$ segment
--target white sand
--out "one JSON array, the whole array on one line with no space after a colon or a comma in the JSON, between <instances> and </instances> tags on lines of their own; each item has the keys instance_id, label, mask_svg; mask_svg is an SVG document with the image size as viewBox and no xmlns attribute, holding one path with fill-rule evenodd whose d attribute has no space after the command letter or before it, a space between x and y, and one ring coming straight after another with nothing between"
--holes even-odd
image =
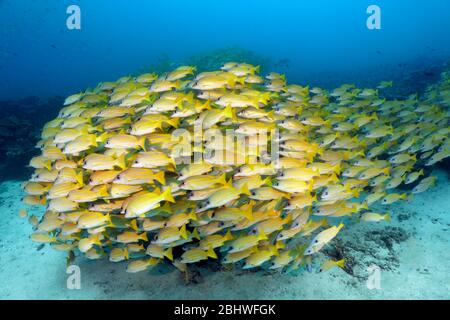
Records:
<instances>
[{"instance_id":1,"label":"white sand","mask_svg":"<svg viewBox=\"0 0 450 320\"><path fill-rule=\"evenodd\" d=\"M425 193L415 196L411 202L384 208L392 211L393 220L389 223L368 223L346 226L340 236L349 248L345 251L358 262L354 267L355 277L337 268L325 274L302 272L295 275L244 273L238 270L214 272L202 269L203 276L199 284L185 285L179 273L174 270L161 275L157 270L135 274L125 273L126 263L113 264L107 261L75 260L81 269L81 290L69 290L66 286L66 269L65 254L54 250L47 246L38 251L38 246L29 239L31 228L26 219L19 218L17 212L22 206L20 199L22 195L19 182L9 181L0 184L0 206L2 218L0 222L0 298L5 299L450 299L450 254L449 250L450 208L450 182L446 173L440 171L438 186ZM381 271L381 290L369 290L366 285L366 267L373 262L385 269ZM389 226L402 228L410 237L395 241L390 251L378 240L384 238ZM40 209L34 209L34 213L40 213Z\"/></svg>"}]
</instances>

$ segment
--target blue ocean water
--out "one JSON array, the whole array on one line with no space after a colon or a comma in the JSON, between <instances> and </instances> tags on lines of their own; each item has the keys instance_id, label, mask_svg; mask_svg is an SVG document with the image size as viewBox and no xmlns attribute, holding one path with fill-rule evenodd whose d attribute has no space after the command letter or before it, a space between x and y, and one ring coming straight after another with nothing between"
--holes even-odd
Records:
<instances>
[{"instance_id":1,"label":"blue ocean water","mask_svg":"<svg viewBox=\"0 0 450 320\"><path fill-rule=\"evenodd\" d=\"M358 82L368 84L400 74L407 68L413 71L427 64L436 65L447 59L450 53L450 7L447 0L347 0L343 1L325 0L308 1L242 0L214 1L148 0L77 0L1 0L0 5L0 99L11 99L29 96L46 97L56 95L63 96L97 84L101 81L114 80L120 76L140 72L164 59L181 63L189 57L204 54L223 47L239 47L253 52L271 62L271 69L286 73L290 82L307 83L331 87L344 82ZM67 9L71 5L78 5L81 11L81 30L69 30L66 25ZM377 5L381 10L381 30L369 30L366 25L367 9L371 5Z\"/></svg>"},{"instance_id":2,"label":"blue ocean water","mask_svg":"<svg viewBox=\"0 0 450 320\"><path fill-rule=\"evenodd\" d=\"M182 64L194 64L203 69L228 59L260 64L264 72L275 71L286 74L288 82L331 89L345 83L354 83L361 87L375 87L382 80L394 80L394 88L386 90L390 97L406 98L409 94L423 91L429 85L438 82L450 59L450 6L448 0L284 0L219 0L215 1L145 0L0 0L0 168L0 208L9 216L0 223L1 236L0 297L27 298L229 298L375 298L449 298L448 215L448 163L433 174L439 176L438 187L421 195L406 205L392 207L393 222L389 225L381 224L379 234L372 231L379 226L364 226L345 235L346 244L363 242L367 253L350 246L351 254L365 260L363 266L377 262L388 270L399 269L397 278L388 273L384 291L374 293L366 289L364 282L354 286L352 275L346 274L335 277L312 275L311 280L291 281L280 275L258 278L256 274L245 275L245 280L222 273L194 290L181 286L176 274L170 274L168 279L154 274L135 277L124 276L123 264L111 266L105 260L100 268L94 263L83 261L83 284L88 290L78 292L66 291L65 258L49 248L30 244L31 227L26 220L17 221L17 211L23 207L20 200L23 195L19 182L29 178L33 169L26 167L31 156L40 152L34 147L41 134L42 125L56 116L65 96L96 86L101 81L114 81L121 76L156 71L166 71ZM366 11L374 4L381 9L381 29L370 30L366 23L371 14ZM75 4L80 10L81 30L70 30L66 24L71 15L67 9ZM46 265L44 272L38 274L31 267ZM43 215L41 209L34 208L32 214ZM403 286L407 276L410 286Z\"/></svg>"}]
</instances>

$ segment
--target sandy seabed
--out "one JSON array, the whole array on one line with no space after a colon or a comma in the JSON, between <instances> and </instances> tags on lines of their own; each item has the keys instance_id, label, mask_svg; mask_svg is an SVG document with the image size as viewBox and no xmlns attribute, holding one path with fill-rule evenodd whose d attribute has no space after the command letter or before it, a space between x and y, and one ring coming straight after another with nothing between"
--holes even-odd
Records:
<instances>
[{"instance_id":1,"label":"sandy seabed","mask_svg":"<svg viewBox=\"0 0 450 320\"><path fill-rule=\"evenodd\" d=\"M157 267L149 272L130 274L125 272L126 263L112 263L106 260L91 261L77 258L76 263L81 269L81 290L67 289L66 254L32 242L29 237L32 229L27 220L19 217L17 213L23 206L20 200L23 195L19 181L7 181L0 183L0 210L2 217L0 221L0 299L7 299L450 299L450 178L448 172L436 169L433 174L439 176L438 184L427 192L416 195L408 202L403 202L379 209L392 213L392 222L368 223L355 223L350 221L327 251L330 255L338 249L348 260L346 270L337 269L321 274L304 270L293 274L259 272L244 272L239 269L215 271L200 268L196 283L186 284L178 271L161 267ZM381 267L380 289L368 289L367 284L367 269L371 264ZM28 211L41 216L43 208L35 208Z\"/></svg>"}]
</instances>

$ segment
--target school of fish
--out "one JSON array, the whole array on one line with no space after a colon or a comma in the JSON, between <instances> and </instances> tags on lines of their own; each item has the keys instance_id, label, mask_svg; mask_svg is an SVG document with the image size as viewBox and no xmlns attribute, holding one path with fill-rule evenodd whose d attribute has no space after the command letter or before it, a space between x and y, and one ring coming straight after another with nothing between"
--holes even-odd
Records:
<instances>
[{"instance_id":1,"label":"school of fish","mask_svg":"<svg viewBox=\"0 0 450 320\"><path fill-rule=\"evenodd\" d=\"M412 95L403 100L388 100L382 95L385 89L392 86L392 82L381 82L376 89L361 89L347 83L331 91L287 83L284 75L273 73L259 76L259 67L244 63L228 62L220 70L198 73L193 66L181 66L162 75L150 73L101 83L95 88L68 97L57 118L46 124L37 146L42 152L28 164L36 170L29 181L23 184L25 205L46 205L43 217L29 216L23 208L19 214L28 218L34 229L30 239L68 253L69 260L82 254L91 259L108 259L113 262L127 261L127 272L144 271L160 263L170 263L184 273L190 264L211 260L248 268L261 268L289 272L305 266L310 268L313 260L345 227L345 219L351 216L363 221L390 221L389 206L383 212L373 211L373 204L387 205L425 191L435 184L436 177L428 175L430 166L450 156L450 76L445 72L439 84L430 87L422 97ZM334 267L344 267L345 260L335 261L328 259L316 271L323 272Z\"/></svg>"}]
</instances>

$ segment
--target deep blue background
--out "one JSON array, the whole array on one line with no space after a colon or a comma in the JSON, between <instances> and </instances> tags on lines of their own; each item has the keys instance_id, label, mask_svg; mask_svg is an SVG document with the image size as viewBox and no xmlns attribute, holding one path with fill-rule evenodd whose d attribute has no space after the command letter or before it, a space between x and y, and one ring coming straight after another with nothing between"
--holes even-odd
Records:
<instances>
[{"instance_id":1,"label":"deep blue background","mask_svg":"<svg viewBox=\"0 0 450 320\"><path fill-rule=\"evenodd\" d=\"M338 79L353 81L382 78L385 71L387 77L394 67L410 61L420 64L422 60L447 59L450 55L450 0L312 0L308 1L252 0L200 1L150 0L0 0L0 99L15 98L32 95L41 96L66 95L96 84L101 81L114 80L120 76L135 73L155 61L164 53L176 62L192 55L227 46L240 46L277 61L281 59L289 59L289 68L280 71L286 72L291 82L324 84L337 73L342 77ZM71 4L79 4L82 12L82 31L69 31L66 27L66 8ZM366 10L369 4L378 4L382 10L382 31L371 31L366 28Z\"/></svg>"}]
</instances>

